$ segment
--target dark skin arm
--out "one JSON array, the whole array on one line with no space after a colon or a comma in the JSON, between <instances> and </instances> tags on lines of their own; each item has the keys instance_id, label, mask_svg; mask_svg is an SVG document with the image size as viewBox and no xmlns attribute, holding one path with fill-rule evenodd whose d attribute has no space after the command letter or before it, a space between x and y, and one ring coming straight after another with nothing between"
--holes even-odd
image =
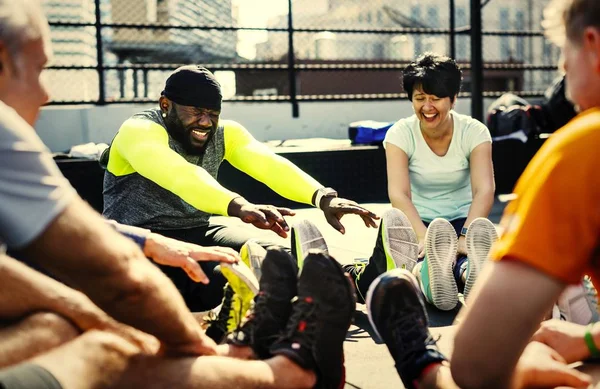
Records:
<instances>
[{"instance_id":1,"label":"dark skin arm","mask_svg":"<svg viewBox=\"0 0 600 389\"><path fill-rule=\"evenodd\" d=\"M345 233L345 228L340 220L345 214L354 214L361 217L366 227L370 227L377 228L376 220L380 218L377 215L351 200L330 196L321 198L319 208L322 210L327 221L333 228L343 234ZM312 199L313 205L316 200L317 191L314 193Z\"/></svg>"}]
</instances>

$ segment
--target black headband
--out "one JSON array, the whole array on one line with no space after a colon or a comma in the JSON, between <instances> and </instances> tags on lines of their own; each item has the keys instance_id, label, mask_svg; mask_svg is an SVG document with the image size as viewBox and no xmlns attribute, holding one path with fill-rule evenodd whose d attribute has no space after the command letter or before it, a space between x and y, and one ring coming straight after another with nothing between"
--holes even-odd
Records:
<instances>
[{"instance_id":1,"label":"black headband","mask_svg":"<svg viewBox=\"0 0 600 389\"><path fill-rule=\"evenodd\" d=\"M222 98L221 89L220 85L213 74L207 69L198 65L186 65L175 70L168 78L164 89L161 94L179 105L190 106L210 109L220 111Z\"/></svg>"}]
</instances>

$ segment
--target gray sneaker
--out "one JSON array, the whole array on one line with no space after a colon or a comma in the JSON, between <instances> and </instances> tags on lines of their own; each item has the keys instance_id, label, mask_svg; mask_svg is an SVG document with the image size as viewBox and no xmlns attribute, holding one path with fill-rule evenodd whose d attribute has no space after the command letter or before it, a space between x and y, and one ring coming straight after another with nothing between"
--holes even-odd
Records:
<instances>
[{"instance_id":1,"label":"gray sneaker","mask_svg":"<svg viewBox=\"0 0 600 389\"><path fill-rule=\"evenodd\" d=\"M291 238L292 254L297 260L299 269L302 269L304 260L309 250L314 249L318 250L326 254L328 253L328 248L324 238L318 228L311 222L307 220L303 220L292 225Z\"/></svg>"},{"instance_id":2,"label":"gray sneaker","mask_svg":"<svg viewBox=\"0 0 600 389\"><path fill-rule=\"evenodd\" d=\"M466 271L466 275L464 293L464 299L466 300L479 274L486 263L489 252L494 242L499 238L495 227L491 221L485 218L477 218L469 225L466 237L467 255L468 261Z\"/></svg>"}]
</instances>

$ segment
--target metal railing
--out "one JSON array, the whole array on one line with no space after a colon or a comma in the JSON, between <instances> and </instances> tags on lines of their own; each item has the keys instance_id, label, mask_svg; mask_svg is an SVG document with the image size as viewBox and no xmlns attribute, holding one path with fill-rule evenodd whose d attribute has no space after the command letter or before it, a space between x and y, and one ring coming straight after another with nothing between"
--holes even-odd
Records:
<instances>
[{"instance_id":1,"label":"metal railing","mask_svg":"<svg viewBox=\"0 0 600 389\"><path fill-rule=\"evenodd\" d=\"M482 31L482 15L481 0L470 0L470 25L456 27L456 0L438 1L448 7L449 28L426 28L418 25L406 27L354 28L295 26L293 0L287 0L286 26L250 27L231 25L210 25L150 22L109 22L103 20L102 4L112 0L89 0L94 2L94 20L78 22L50 18L51 29L94 29L96 63L80 65L62 62L48 68L54 72L82 71L95 71L98 81L85 77L86 85L97 82L97 86L86 88L92 90L86 99L78 97L76 92L54 100L49 104L113 104L157 101L156 93L151 93L151 74L168 72L189 61L162 63L155 58L145 58L139 53L130 54L130 58L121 53L118 61L106 59L116 51L115 39L107 38L107 32L134 31L133 36L149 31L163 31L171 34L178 31L194 34L201 32L260 32L287 36L287 49L284 56L255 60L246 60L238 55L228 60L197 57L188 59L201 63L214 72L233 72L238 90L225 98L226 101L255 102L291 102L293 118L299 116L299 102L366 100L393 100L406 97L397 79L411 58L368 58L310 58L298 53L298 38L323 33L351 36L358 41L360 36L377 37L409 37L416 42L427 37L440 37L446 40L445 52L456 58L458 37L470 38L470 61L460 61L468 86L459 96L472 98L472 114L480 119L483 114L483 98L499 96L512 88L501 87L486 87L487 74L492 80L494 73L507 72L506 79L522 83L526 73L556 72L556 65L548 63L537 64L520 61L498 61L486 59L483 41L487 37L510 37L506 39L543 39L542 32L507 29ZM396 90L375 90L367 85L356 85L356 91L344 84L344 79L379 77L397 82ZM542 88L530 89L513 87L511 92L526 97L542 96ZM337 77L339 86L332 82L330 92L315 87ZM68 77L55 88L66 88ZM146 42L137 46L139 52L151 43ZM143 92L139 93L141 71ZM257 90L270 90L262 96ZM198 43L190 43L189 48L195 48ZM131 53L137 48L130 44ZM277 84L277 89L268 87Z\"/></svg>"}]
</instances>

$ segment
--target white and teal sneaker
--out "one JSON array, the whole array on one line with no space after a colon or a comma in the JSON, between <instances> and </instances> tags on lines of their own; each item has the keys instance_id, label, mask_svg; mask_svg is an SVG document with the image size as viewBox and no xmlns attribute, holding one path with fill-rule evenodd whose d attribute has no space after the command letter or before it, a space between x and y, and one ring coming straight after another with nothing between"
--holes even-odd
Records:
<instances>
[{"instance_id":1,"label":"white and teal sneaker","mask_svg":"<svg viewBox=\"0 0 600 389\"><path fill-rule=\"evenodd\" d=\"M496 229L492 222L485 218L477 218L469 225L466 237L467 257L468 258L466 272L465 285L463 294L465 302L476 280L482 269L487 262L488 255L494 242L498 239L498 234Z\"/></svg>"},{"instance_id":2,"label":"white and teal sneaker","mask_svg":"<svg viewBox=\"0 0 600 389\"><path fill-rule=\"evenodd\" d=\"M458 290L453 272L453 265L456 259L458 240L455 229L446 219L437 218L430 223L425 236L425 258L420 269L420 275L419 279L423 293L427 301L435 306L439 309L445 311L454 309L458 303Z\"/></svg>"}]
</instances>

